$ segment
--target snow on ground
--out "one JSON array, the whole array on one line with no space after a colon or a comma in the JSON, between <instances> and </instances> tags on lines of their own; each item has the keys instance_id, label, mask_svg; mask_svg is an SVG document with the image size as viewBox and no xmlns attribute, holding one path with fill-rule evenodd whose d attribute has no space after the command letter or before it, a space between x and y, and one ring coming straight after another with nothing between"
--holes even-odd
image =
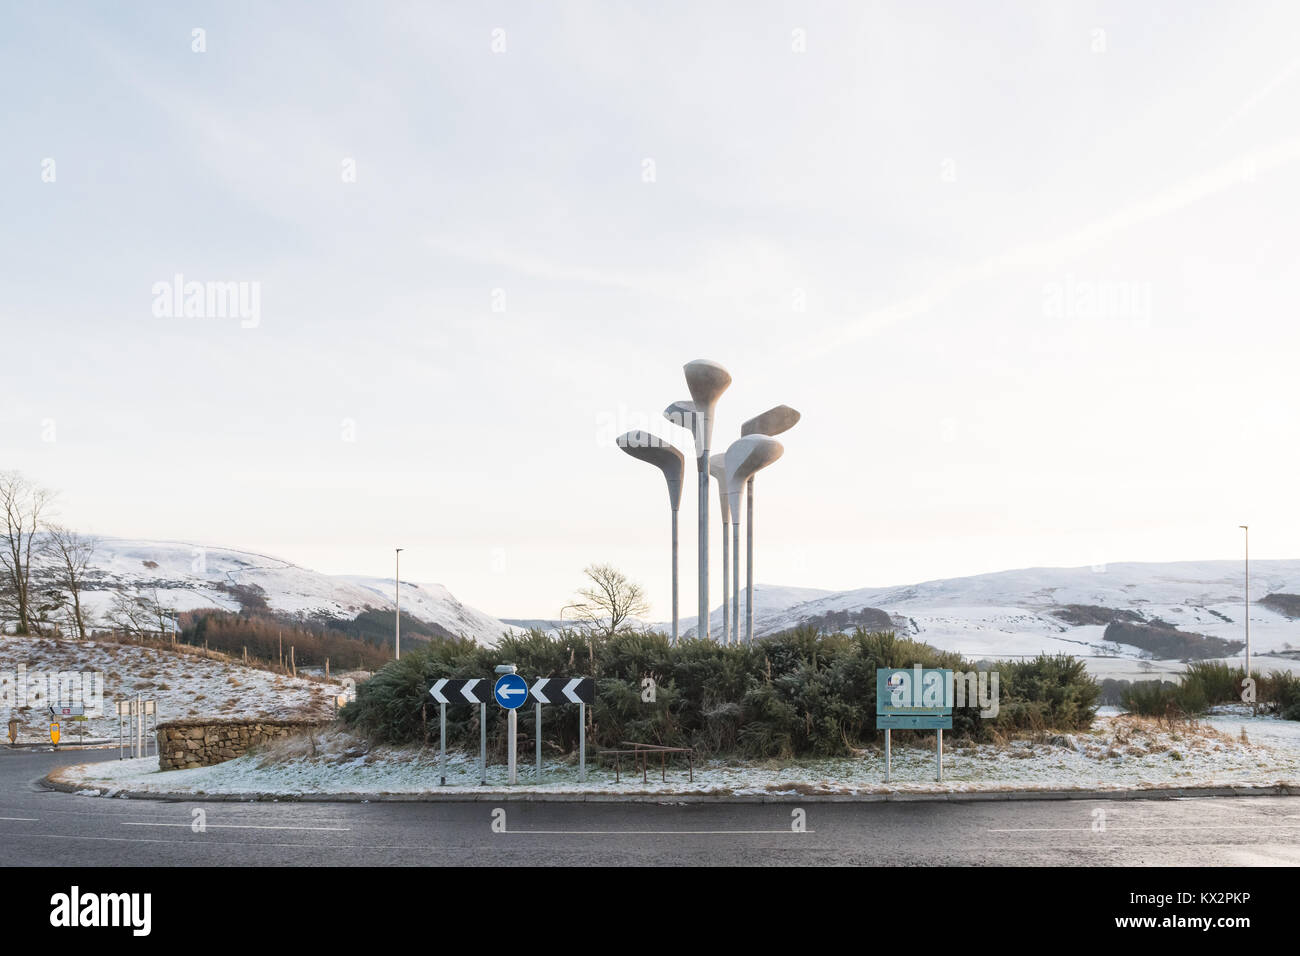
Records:
<instances>
[{"instance_id":1,"label":"snow on ground","mask_svg":"<svg viewBox=\"0 0 1300 956\"><path fill-rule=\"evenodd\" d=\"M272 717L327 716L333 713L331 698L343 692L340 685L287 676L246 666L220 655L203 656L204 651L180 646L174 650L138 645L11 636L0 638L0 716L6 723L12 715L23 721L19 742L48 741L50 717L43 701L29 693L29 707L18 709L16 682L19 666L25 666L29 689L34 676L54 672L100 672L103 676L103 716L92 716L85 722L61 720L61 729L65 742L74 742L83 730L85 738L118 739L118 722L113 701L139 695L156 701L158 722L189 717Z\"/></svg>"},{"instance_id":2,"label":"snow on ground","mask_svg":"<svg viewBox=\"0 0 1300 956\"><path fill-rule=\"evenodd\" d=\"M875 748L855 757L753 762L710 760L696 767L692 783L681 759L670 764L665 783L652 763L647 784L624 757L621 782L615 782L612 763L602 765L590 750L587 782L580 785L575 762L544 761L542 783L535 783L532 762L520 760L518 789L551 793L631 794L648 792L675 794L821 794L1078 789L1118 790L1204 786L1300 786L1300 725L1267 718L1228 718L1222 729L1214 721L1172 726L1122 714L1098 719L1093 732L961 747L945 746L943 783L934 780L934 747L894 747L892 784L884 785L883 753ZM264 753L248 755L213 767L160 772L154 759L86 764L61 770L61 781L109 795L122 790L227 795L390 794L507 792L505 766L489 765L487 787L479 785L477 754L448 753L448 787L439 787L438 749L372 747L341 730L333 730L281 742Z\"/></svg>"}]
</instances>

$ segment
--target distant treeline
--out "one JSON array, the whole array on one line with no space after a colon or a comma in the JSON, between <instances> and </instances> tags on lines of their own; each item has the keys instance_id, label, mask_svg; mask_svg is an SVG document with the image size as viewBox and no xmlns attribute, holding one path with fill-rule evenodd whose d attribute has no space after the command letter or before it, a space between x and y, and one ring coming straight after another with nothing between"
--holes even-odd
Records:
<instances>
[{"instance_id":1,"label":"distant treeline","mask_svg":"<svg viewBox=\"0 0 1300 956\"><path fill-rule=\"evenodd\" d=\"M394 617L391 612L367 612L356 621L332 621L330 626L320 622L289 622L262 611L247 609L242 613L208 609L180 613L178 641L217 650L240 658L246 648L250 657L274 664L289 662L292 647L293 662L299 667L323 667L328 657L332 670L358 669L376 670L393 658ZM404 644L409 640L412 646L426 642L432 637L429 627L402 614L402 631Z\"/></svg>"}]
</instances>

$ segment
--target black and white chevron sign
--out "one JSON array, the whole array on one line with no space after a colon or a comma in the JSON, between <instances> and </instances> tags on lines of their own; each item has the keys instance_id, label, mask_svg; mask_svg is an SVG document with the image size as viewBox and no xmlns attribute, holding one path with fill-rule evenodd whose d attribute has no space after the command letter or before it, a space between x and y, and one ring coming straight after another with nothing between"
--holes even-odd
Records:
<instances>
[{"instance_id":1,"label":"black and white chevron sign","mask_svg":"<svg viewBox=\"0 0 1300 956\"><path fill-rule=\"evenodd\" d=\"M430 690L431 696L439 703L488 703L493 699L493 682L485 679L453 679L441 678L434 683Z\"/></svg>"},{"instance_id":2,"label":"black and white chevron sign","mask_svg":"<svg viewBox=\"0 0 1300 956\"><path fill-rule=\"evenodd\" d=\"M593 678L543 678L536 681L529 692L536 702L544 704L581 703L594 704L595 687Z\"/></svg>"}]
</instances>

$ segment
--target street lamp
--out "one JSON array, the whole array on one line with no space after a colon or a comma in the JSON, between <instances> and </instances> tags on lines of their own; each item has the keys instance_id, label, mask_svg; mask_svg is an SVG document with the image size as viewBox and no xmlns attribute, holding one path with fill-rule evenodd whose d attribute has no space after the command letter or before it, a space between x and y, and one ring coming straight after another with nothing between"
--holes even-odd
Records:
<instances>
[{"instance_id":1,"label":"street lamp","mask_svg":"<svg viewBox=\"0 0 1300 956\"><path fill-rule=\"evenodd\" d=\"M1245 679L1242 686L1246 686L1245 681L1249 680L1251 675L1250 664L1249 580L1249 540L1248 525L1239 526L1245 533L1245 637L1246 641L1245 652ZM1255 709L1257 713L1257 701L1252 701L1255 705Z\"/></svg>"},{"instance_id":2,"label":"street lamp","mask_svg":"<svg viewBox=\"0 0 1300 956\"><path fill-rule=\"evenodd\" d=\"M683 368L694 411L693 420L697 469L699 485L698 500L698 609L697 636L708 638L709 632L708 565L708 509L709 457L716 402L733 381L730 374L720 363L702 359L687 363Z\"/></svg>"},{"instance_id":3,"label":"street lamp","mask_svg":"<svg viewBox=\"0 0 1300 956\"><path fill-rule=\"evenodd\" d=\"M395 659L400 660L400 553L405 549L396 547L395 552L396 560L395 583L396 616L395 621Z\"/></svg>"},{"instance_id":4,"label":"street lamp","mask_svg":"<svg viewBox=\"0 0 1300 956\"><path fill-rule=\"evenodd\" d=\"M678 512L680 503L684 470L684 455L680 450L665 440L641 430L634 430L617 438L617 445L633 458L653 464L662 471L666 481L670 501L672 534L672 640L675 645L678 637Z\"/></svg>"},{"instance_id":5,"label":"street lamp","mask_svg":"<svg viewBox=\"0 0 1300 956\"><path fill-rule=\"evenodd\" d=\"M778 405L741 424L742 437L755 434L772 437L787 431L799 421L801 416L797 410L785 405ZM746 599L746 641L752 643L753 635L753 538L754 480L751 474L746 484L747 497L746 512L747 529L746 534ZM739 513L736 511L734 520L739 521ZM735 585L738 591L739 584L738 580Z\"/></svg>"},{"instance_id":6,"label":"street lamp","mask_svg":"<svg viewBox=\"0 0 1300 956\"><path fill-rule=\"evenodd\" d=\"M721 516L722 532L723 578L723 618L724 630L722 644L730 645L732 637L732 631L730 609L730 596L733 585L729 585L729 550L728 527L730 520L728 488L725 469L725 453L711 454L709 465L710 473L718 484L718 493Z\"/></svg>"},{"instance_id":7,"label":"street lamp","mask_svg":"<svg viewBox=\"0 0 1300 956\"><path fill-rule=\"evenodd\" d=\"M725 460L730 512L733 518L733 576L738 584L734 589L733 615L739 624L738 589L739 573L739 528L740 498L741 490L756 472L778 460L784 452L783 444L771 437L761 434L752 434L736 440L727 450ZM747 596L747 642L752 643L752 577Z\"/></svg>"}]
</instances>

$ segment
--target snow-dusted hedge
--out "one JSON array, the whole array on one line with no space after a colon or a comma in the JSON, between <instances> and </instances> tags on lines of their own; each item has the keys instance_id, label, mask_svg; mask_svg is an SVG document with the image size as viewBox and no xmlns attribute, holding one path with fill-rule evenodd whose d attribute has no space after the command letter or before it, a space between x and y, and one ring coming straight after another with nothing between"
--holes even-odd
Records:
<instances>
[{"instance_id":1,"label":"snow-dusted hedge","mask_svg":"<svg viewBox=\"0 0 1300 956\"><path fill-rule=\"evenodd\" d=\"M389 664L358 688L357 700L341 712L351 727L388 743L437 742L438 709L427 692L437 678L491 678L496 664L513 663L524 678L590 676L597 680L597 702L589 710L588 746L612 748L627 740L693 747L703 753L774 757L802 755L843 755L881 739L875 728L875 674L877 667L944 667L964 671L975 667L958 655L886 633L823 634L807 627L760 639L752 646L724 647L712 641L685 639L672 647L663 634L622 634L607 638L569 632L554 637L538 632L503 638L497 648L484 648L469 641L435 641ZM1078 729L1090 726L1100 689L1077 660L1044 656L1031 661L999 664L1001 693L999 717L982 719L974 707L955 710L953 738L990 739L995 728ZM574 751L577 740L577 706L545 706L542 739L549 753ZM478 706L448 705L449 745L478 749ZM501 708L487 707L489 745L499 759L505 755L505 722ZM519 713L519 731L524 742L532 741L534 709L526 705ZM647 700L646 678L653 680L653 701Z\"/></svg>"}]
</instances>

